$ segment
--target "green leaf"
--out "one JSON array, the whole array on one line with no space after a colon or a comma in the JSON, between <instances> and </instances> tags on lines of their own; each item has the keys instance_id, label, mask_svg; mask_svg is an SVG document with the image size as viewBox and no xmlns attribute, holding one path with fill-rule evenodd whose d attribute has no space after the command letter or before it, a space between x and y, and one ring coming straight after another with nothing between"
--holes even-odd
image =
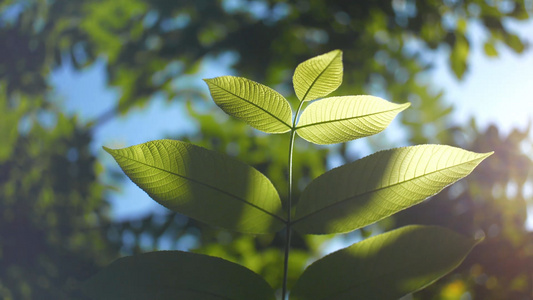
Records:
<instances>
[{"instance_id":1,"label":"green leaf","mask_svg":"<svg viewBox=\"0 0 533 300\"><path fill-rule=\"evenodd\" d=\"M251 126L267 133L283 133L289 131L291 128L292 111L288 102L281 94L268 87L253 81L241 77L227 76L223 76L204 80L208 85L214 101L223 111L230 115L242 120Z\"/></svg>"},{"instance_id":2,"label":"green leaf","mask_svg":"<svg viewBox=\"0 0 533 300\"><path fill-rule=\"evenodd\" d=\"M205 300L236 299L275 299L273 289L257 274L242 266L222 259L199 254L177 251L161 251L120 258L88 280L83 287L83 292L93 299L107 300L128 299L146 300L150 299L200 299Z\"/></svg>"},{"instance_id":3,"label":"green leaf","mask_svg":"<svg viewBox=\"0 0 533 300\"><path fill-rule=\"evenodd\" d=\"M517 53L521 53L525 50L525 46L520 37L514 34L510 33L506 33L503 39L505 43L506 44Z\"/></svg>"},{"instance_id":4,"label":"green leaf","mask_svg":"<svg viewBox=\"0 0 533 300\"><path fill-rule=\"evenodd\" d=\"M469 43L466 37L462 34L457 33L456 35L455 42L451 50L449 60L450 58L450 63L452 70L455 74L457 78L461 79L465 73L467 69L467 61L470 49Z\"/></svg>"},{"instance_id":5,"label":"green leaf","mask_svg":"<svg viewBox=\"0 0 533 300\"><path fill-rule=\"evenodd\" d=\"M326 96L337 89L342 82L343 71L342 58L342 51L338 50L334 50L325 54L312 58L298 65L293 76L293 83L296 95L302 101L307 101Z\"/></svg>"},{"instance_id":6,"label":"green leaf","mask_svg":"<svg viewBox=\"0 0 533 300\"><path fill-rule=\"evenodd\" d=\"M378 152L374 154L332 170L320 176L310 183L303 192L297 207L293 224L293 228L301 233L314 234L323 234L347 232L373 223L420 202L437 193L447 186L468 175L478 164L493 153L479 154L448 146L438 145L420 145Z\"/></svg>"},{"instance_id":7,"label":"green leaf","mask_svg":"<svg viewBox=\"0 0 533 300\"><path fill-rule=\"evenodd\" d=\"M180 141L168 140L158 140L122 149L113 150L103 147L112 155L129 178L152 197L157 202L170 209L212 225L242 232L255 233L269 233L278 231L285 226L284 219L278 214L281 208L281 203L278 193L270 181L263 174L249 166L225 155Z\"/></svg>"},{"instance_id":8,"label":"green leaf","mask_svg":"<svg viewBox=\"0 0 533 300\"><path fill-rule=\"evenodd\" d=\"M487 56L492 57L496 57L498 56L498 52L494 45L494 42L492 41L488 41L484 43L484 51Z\"/></svg>"},{"instance_id":9,"label":"green leaf","mask_svg":"<svg viewBox=\"0 0 533 300\"><path fill-rule=\"evenodd\" d=\"M437 280L458 266L477 243L477 242L447 229L434 226L408 226L387 233L372 237L329 255L313 263L306 269L293 288L291 294L291 299L311 300L316 299L333 299L340 300L347 299L384 300L397 299L407 294L421 289Z\"/></svg>"},{"instance_id":10,"label":"green leaf","mask_svg":"<svg viewBox=\"0 0 533 300\"><path fill-rule=\"evenodd\" d=\"M397 114L408 107L409 103L401 104L401 105L389 102L378 97L364 95L362 96L347 96L326 98L312 103L304 110L299 120L297 128L297 133L306 140L318 144L332 144L345 142L379 133L386 128Z\"/></svg>"}]
</instances>

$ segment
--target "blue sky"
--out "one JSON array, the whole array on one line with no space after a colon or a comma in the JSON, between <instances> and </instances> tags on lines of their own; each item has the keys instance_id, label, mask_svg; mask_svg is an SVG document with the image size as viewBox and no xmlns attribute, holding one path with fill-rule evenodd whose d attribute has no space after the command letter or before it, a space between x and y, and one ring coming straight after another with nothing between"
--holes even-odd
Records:
<instances>
[{"instance_id":1,"label":"blue sky","mask_svg":"<svg viewBox=\"0 0 533 300\"><path fill-rule=\"evenodd\" d=\"M500 45L497 49L501 56L497 58L490 58L483 55L483 48L484 32L477 26L470 26L469 35L474 41L471 46L470 70L460 82L451 75L442 56L437 59L437 68L433 76L435 84L446 90L446 98L455 105L454 115L457 119L463 121L467 120L474 115L479 124L486 125L493 122L506 131L516 126L521 127L526 126L528 120L533 118L533 49L528 49L521 55L516 55L507 48ZM533 47L533 20L523 24L509 23L511 27L516 28L518 35L529 42Z\"/></svg>"},{"instance_id":2,"label":"blue sky","mask_svg":"<svg viewBox=\"0 0 533 300\"><path fill-rule=\"evenodd\" d=\"M521 55L516 55L502 46L498 47L501 56L494 58L489 58L483 55L482 42L484 33L476 26L471 26L469 34L476 42L471 45L470 68L462 81L456 80L447 65L445 50L439 51L435 57L436 68L429 74L437 89L445 89L445 99L455 105L454 116L458 122L466 122L473 115L482 127L495 122L505 133L514 127L524 128L529 120L533 120L533 49L529 49ZM113 147L123 147L182 133L195 131L195 123L185 112L184 103L168 103L162 99L155 97L146 107L134 109L125 116L117 117L96 130L92 148L107 169L119 169L111 157L101 150L102 145ZM105 61L101 60L92 66L81 72L77 72L67 65L53 73L50 80L61 102L63 109L70 114L76 114L83 120L91 120L115 105L120 95L118 91L106 86ZM120 192L111 192L112 216L118 219L129 219L145 215L150 212L164 212L165 210L127 179L122 186ZM223 57L208 59L198 76L182 79L189 84L201 86L207 93L207 88L201 79L225 75L232 71L227 67L231 62L229 58ZM518 34L533 45L533 22L529 21L523 25L510 24L517 29Z\"/></svg>"}]
</instances>

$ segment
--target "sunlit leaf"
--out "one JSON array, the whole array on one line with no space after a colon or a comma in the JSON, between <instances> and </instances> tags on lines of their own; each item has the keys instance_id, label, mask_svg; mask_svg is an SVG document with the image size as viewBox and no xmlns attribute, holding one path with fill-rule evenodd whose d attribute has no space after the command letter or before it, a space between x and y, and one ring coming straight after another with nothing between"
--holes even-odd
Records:
<instances>
[{"instance_id":1,"label":"sunlit leaf","mask_svg":"<svg viewBox=\"0 0 533 300\"><path fill-rule=\"evenodd\" d=\"M306 140L318 144L327 144L340 143L372 135L380 132L386 128L397 114L408 107L410 103L400 104L391 103L378 97L363 95L365 96L347 96L326 98L312 103L304 110L299 120L297 128L297 133Z\"/></svg>"},{"instance_id":2,"label":"sunlit leaf","mask_svg":"<svg viewBox=\"0 0 533 300\"><path fill-rule=\"evenodd\" d=\"M225 155L180 141L168 140L158 140L126 148L114 150L103 148L112 155L129 178L152 197L155 201L170 209L212 225L243 232L254 233L266 233L278 231L284 226L284 219L278 215L281 205L279 195L270 181L261 173L249 166Z\"/></svg>"},{"instance_id":3,"label":"sunlit leaf","mask_svg":"<svg viewBox=\"0 0 533 300\"><path fill-rule=\"evenodd\" d=\"M293 83L296 95L302 101L307 101L326 96L337 89L342 82L343 71L342 58L342 51L338 50L334 50L325 54L312 58L299 64L296 69L293 78Z\"/></svg>"},{"instance_id":4,"label":"sunlit leaf","mask_svg":"<svg viewBox=\"0 0 533 300\"><path fill-rule=\"evenodd\" d=\"M440 145L420 145L378 152L349 164L341 166L326 173L312 181L303 192L297 207L293 223L295 229L302 233L319 234L347 232L368 225L421 202L427 198L439 192L445 187L466 176L484 159L493 153L480 154L453 147Z\"/></svg>"},{"instance_id":5,"label":"sunlit leaf","mask_svg":"<svg viewBox=\"0 0 533 300\"><path fill-rule=\"evenodd\" d=\"M273 289L257 274L242 266L222 259L199 254L177 251L160 251L122 258L118 259L86 282L83 287L83 291L93 299L107 300L128 299L146 300L157 299L200 299L204 300L237 299L275 299Z\"/></svg>"},{"instance_id":6,"label":"sunlit leaf","mask_svg":"<svg viewBox=\"0 0 533 300\"><path fill-rule=\"evenodd\" d=\"M310 265L304 272L293 288L291 294L291 300L333 299L338 300L348 299L385 300L397 299L411 292L419 290L432 283L458 266L477 242L444 228L433 226L408 226L373 237L331 254Z\"/></svg>"},{"instance_id":7,"label":"sunlit leaf","mask_svg":"<svg viewBox=\"0 0 533 300\"><path fill-rule=\"evenodd\" d=\"M222 110L228 114L244 121L256 129L269 133L283 133L289 131L291 127L292 112L288 101L279 93L268 87L242 77L226 76L209 79L204 79L208 85L214 101Z\"/></svg>"}]
</instances>

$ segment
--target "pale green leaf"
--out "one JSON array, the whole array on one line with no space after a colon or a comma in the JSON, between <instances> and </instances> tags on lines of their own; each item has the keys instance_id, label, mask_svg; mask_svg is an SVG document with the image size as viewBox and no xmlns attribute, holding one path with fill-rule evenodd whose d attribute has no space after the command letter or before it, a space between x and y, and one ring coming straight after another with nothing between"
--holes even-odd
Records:
<instances>
[{"instance_id":1,"label":"pale green leaf","mask_svg":"<svg viewBox=\"0 0 533 300\"><path fill-rule=\"evenodd\" d=\"M253 299L275 300L273 290L263 278L245 267L222 259L199 254L177 251L160 251L120 258L88 280L83 287L84 293L93 299L107 300L128 299L145 300L160 299L199 299L203 300L238 299L246 300Z\"/></svg>"},{"instance_id":2,"label":"pale green leaf","mask_svg":"<svg viewBox=\"0 0 533 300\"><path fill-rule=\"evenodd\" d=\"M291 294L291 300L307 300L322 299L349 300L353 299L376 300L386 300L397 299L409 293L422 289L451 271L459 265L477 242L447 229L434 226L408 226L370 238L346 248L333 253L313 263L306 269L293 288Z\"/></svg>"},{"instance_id":3,"label":"pale green leaf","mask_svg":"<svg viewBox=\"0 0 533 300\"><path fill-rule=\"evenodd\" d=\"M208 85L214 101L223 111L230 115L242 120L251 126L259 130L269 133L283 133L289 131L291 128L292 111L288 102L281 94L268 87L242 77L226 76L209 79L204 79Z\"/></svg>"},{"instance_id":4,"label":"pale green leaf","mask_svg":"<svg viewBox=\"0 0 533 300\"><path fill-rule=\"evenodd\" d=\"M342 51L338 50L334 50L325 54L312 58L299 64L296 69L293 78L293 83L296 95L302 101L307 101L312 100L326 96L337 89L342 82L343 71L342 58Z\"/></svg>"},{"instance_id":5,"label":"pale green leaf","mask_svg":"<svg viewBox=\"0 0 533 300\"><path fill-rule=\"evenodd\" d=\"M112 155L129 178L152 197L157 202L170 209L212 225L242 232L255 233L268 233L277 231L284 227L284 220L279 214L281 203L278 193L270 181L263 174L249 166L225 155L180 141L168 140L158 140L126 148L114 150L103 148Z\"/></svg>"},{"instance_id":6,"label":"pale green leaf","mask_svg":"<svg viewBox=\"0 0 533 300\"><path fill-rule=\"evenodd\" d=\"M300 117L297 128L297 133L306 140L318 144L329 144L340 143L376 134L380 132L386 128L397 114L408 107L410 103L400 104L392 103L378 97L363 95L361 96L346 96L326 98L312 103L306 108Z\"/></svg>"},{"instance_id":7,"label":"pale green leaf","mask_svg":"<svg viewBox=\"0 0 533 300\"><path fill-rule=\"evenodd\" d=\"M374 154L332 170L318 177L307 186L303 192L297 207L292 227L301 233L320 234L347 232L373 223L420 202L437 193L447 186L468 175L478 164L493 153L480 154L449 146L437 145L421 145L378 152Z\"/></svg>"}]
</instances>

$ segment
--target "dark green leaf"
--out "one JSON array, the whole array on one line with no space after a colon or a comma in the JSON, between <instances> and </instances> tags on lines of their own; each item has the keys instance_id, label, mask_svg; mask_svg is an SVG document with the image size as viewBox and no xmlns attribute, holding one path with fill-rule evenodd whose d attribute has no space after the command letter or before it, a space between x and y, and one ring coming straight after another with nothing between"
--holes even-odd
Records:
<instances>
[{"instance_id":1,"label":"dark green leaf","mask_svg":"<svg viewBox=\"0 0 533 300\"><path fill-rule=\"evenodd\" d=\"M84 293L94 299L103 300L133 299L137 300L170 299L224 300L275 299L273 290L261 277L245 267L222 259L199 254L177 251L162 251L121 258L114 262L86 282L83 287Z\"/></svg>"},{"instance_id":2,"label":"dark green leaf","mask_svg":"<svg viewBox=\"0 0 533 300\"><path fill-rule=\"evenodd\" d=\"M507 33L504 37L504 42L517 53L521 53L524 51L525 47L523 43L520 38L516 35L515 34Z\"/></svg>"},{"instance_id":3,"label":"dark green leaf","mask_svg":"<svg viewBox=\"0 0 533 300\"><path fill-rule=\"evenodd\" d=\"M397 299L409 293L419 290L432 283L458 266L477 242L441 227L431 226L408 226L390 232L366 239L349 247L333 253L315 262L306 269L295 285L291 293L291 299L300 300L327 299L344 300L342 299L386 300Z\"/></svg>"}]
</instances>

